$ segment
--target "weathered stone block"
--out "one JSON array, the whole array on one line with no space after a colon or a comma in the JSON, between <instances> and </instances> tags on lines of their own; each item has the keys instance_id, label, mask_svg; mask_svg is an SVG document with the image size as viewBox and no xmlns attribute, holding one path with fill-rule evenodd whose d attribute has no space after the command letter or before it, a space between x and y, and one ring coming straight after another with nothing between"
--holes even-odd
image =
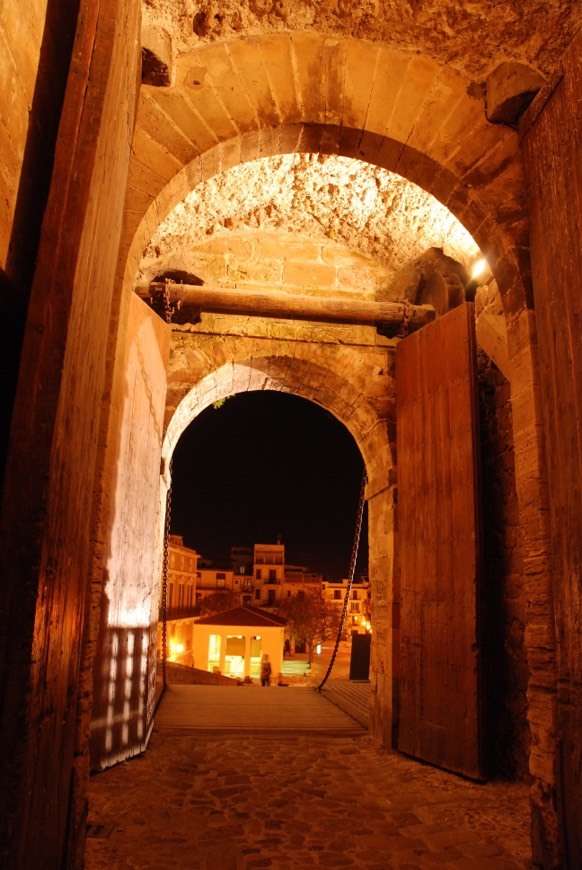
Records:
<instances>
[{"instance_id":1,"label":"weathered stone block","mask_svg":"<svg viewBox=\"0 0 582 870\"><path fill-rule=\"evenodd\" d=\"M520 116L529 105L544 83L540 75L531 68L516 62L506 62L499 65L488 77L486 81L486 113L488 120L492 122L516 126Z\"/></svg>"},{"instance_id":2,"label":"weathered stone block","mask_svg":"<svg viewBox=\"0 0 582 870\"><path fill-rule=\"evenodd\" d=\"M285 283L303 286L334 287L336 274L335 268L326 264L309 263L305 263L290 261L285 264L284 271L284 279Z\"/></svg>"},{"instance_id":3,"label":"weathered stone block","mask_svg":"<svg viewBox=\"0 0 582 870\"><path fill-rule=\"evenodd\" d=\"M168 87L172 84L173 72L173 54L171 37L167 30L159 26L150 25L142 28L142 83L159 87Z\"/></svg>"}]
</instances>

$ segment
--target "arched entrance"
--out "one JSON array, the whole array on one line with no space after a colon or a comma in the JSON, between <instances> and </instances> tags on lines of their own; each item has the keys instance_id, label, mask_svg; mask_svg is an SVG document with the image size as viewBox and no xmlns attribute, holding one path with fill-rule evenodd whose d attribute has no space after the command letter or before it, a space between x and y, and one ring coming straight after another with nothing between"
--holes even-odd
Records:
<instances>
[{"instance_id":1,"label":"arched entrance","mask_svg":"<svg viewBox=\"0 0 582 870\"><path fill-rule=\"evenodd\" d=\"M173 398L184 394L183 369L180 364L181 354L176 349L174 373L169 374L168 413L172 413L163 447L164 467L168 469L171 456L180 435L204 408L227 396L258 389L282 391L306 398L333 414L351 433L363 458L369 483L367 489L369 536L369 568L374 626L372 649L372 710L371 729L377 739L388 743L392 710L392 649L393 627L390 621L393 610L393 533L392 526L394 483L392 456L389 433L393 425L393 408L388 400L392 385L390 348L331 346L321 345L310 347L302 343L250 339L231 343L232 359L225 363L223 357L224 348L216 348L215 360L209 359L205 345L188 333L183 333L176 343L183 353L189 352L191 388L176 406L172 407ZM169 476L165 474L160 500L164 506ZM195 358L204 374L199 381Z\"/></svg>"},{"instance_id":2,"label":"arched entrance","mask_svg":"<svg viewBox=\"0 0 582 870\"><path fill-rule=\"evenodd\" d=\"M217 186L231 167L245 167L265 155L294 153L324 163L330 153L396 170L422 184L464 221L489 257L490 268L480 342L511 377L510 359L520 321L515 316L506 328L505 312L522 314L526 292L515 249L525 245L524 224L498 203L499 164L518 147L514 134L486 125L477 101L468 94L462 77L391 51L380 50L373 71L365 70L365 86L356 91L349 84L366 47L350 40L324 44L311 34L304 45L319 48L344 70L345 91L340 88L341 120L327 110L336 97L318 92L305 100L307 81L296 83L295 110L276 119L258 112L258 127L245 116L244 103L228 100L231 127L214 118L216 144L196 155L191 147L195 123L187 75L173 95L144 88L133 168L135 172L127 201L127 227L131 245L123 249L125 288L135 287L135 276L148 279L170 274L191 284L214 282L245 291L254 281L269 292L276 285L293 294L299 286L315 297L332 297L338 289L349 297L374 297L385 289L369 280L371 262L344 245L331 250L332 226L324 243L310 247L304 238L267 239L259 209L260 240L252 239L244 220L241 232L221 235L231 218L215 212L216 226L205 228L212 245L168 252L173 227L164 235L161 222L175 206L185 214L181 199L196 185L207 181ZM176 443L173 413L189 408L195 415L211 401L239 391L264 387L270 378L285 389L321 403L351 429L354 399L336 401L335 362L357 391L367 387L357 380L362 348L395 347L369 327L322 330L295 322L271 323L252 316L252 326L235 316L209 313L172 329L172 344L164 425L167 429L166 444ZM376 715L378 737L389 743L393 719L392 678L397 619L393 586L393 519L394 479L390 465L369 474L368 498L377 502L377 513L370 506L371 528L391 544L377 556L378 596L384 596L386 634L377 633L374 641L384 649L375 671L381 684ZM390 114L380 121L379 94L395 72L406 73ZM394 442L393 384L381 381L373 400L390 406L390 413L382 412L388 444ZM207 82L197 113L209 107L218 92L225 108L225 70L220 64L214 69L220 81ZM317 370L304 381L298 369L317 360L321 348L334 359L333 378ZM504 181L504 197L510 193L517 214L521 214L523 194L520 170ZM375 426L362 434L372 463L384 449ZM180 169L158 161L160 154L152 140L179 159ZM442 112L447 117L445 143L435 136L434 119ZM368 271L365 279L342 282L341 268L351 267L352 275ZM223 46L202 49L199 62L222 54ZM525 368L519 389L531 391L533 374ZM377 366L383 377L392 377L391 354L389 363ZM414 118L398 110L410 99ZM171 451L164 447L162 461L165 476ZM252 244L261 248L260 257L247 256ZM162 484L158 530L160 526L165 494ZM419 211L426 217L432 206L424 201ZM449 276L440 275L440 281L450 293ZM417 73L424 83L415 99ZM194 55L180 62L186 70ZM279 49L288 37L276 37ZM164 183L165 173L173 174L170 183ZM499 295L492 275L499 278Z\"/></svg>"},{"instance_id":3,"label":"arched entrance","mask_svg":"<svg viewBox=\"0 0 582 870\"><path fill-rule=\"evenodd\" d=\"M145 243L180 197L182 171L190 186L250 157L291 151L350 153L413 177L454 210L488 254L503 297L507 322L508 375L511 390L518 498L514 527L526 554L523 570L527 588L528 710L534 740L529 769L535 780L534 842L538 858L553 867L560 863L568 819L559 802L576 806L576 779L561 770L577 770L575 735L579 724L576 559L569 542L579 540L577 512L561 509L573 503L578 479L575 428L560 425L576 406L576 345L557 355L553 336L576 336L576 310L570 306L579 269L567 268L577 250L576 176L571 173L580 144L574 124L579 71L574 42L578 9L564 0L544 6L534 24L508 5L489 18L475 5L460 11L450 2L403 10L396 3L381 11L305 4L263 13L245 3L222 14L180 15L179 21L155 20L161 5L145 4L145 24L169 26L167 90L142 87L137 126L141 33L141 8L134 0L110 0L92 15L86 2L57 16L36 9L24 38L19 10L6 16L7 63L20 85L7 93L5 144L4 272L10 314L27 304L30 264L35 267L7 478L3 519L6 689L3 716L6 836L11 857L46 856L58 863L82 841L86 740L91 701L91 671L101 593L108 580L113 524L122 517L135 520L127 505L156 502L163 422L152 393L155 424L125 440L129 453L120 455L121 410L131 385L124 373L130 289ZM541 96L520 142L514 130L484 120L483 82L505 62L524 62L560 84ZM146 431L154 447L141 484L119 501L120 463L132 466L131 449ZM522 155L529 179L543 378L538 376L536 324L528 294L529 260ZM147 553L155 524L144 512L140 536ZM139 594L118 613L124 619L138 609ZM74 65L63 46L71 45L76 30ZM573 863L581 850L577 842L568 850ZM548 458L551 504L547 492L545 450ZM130 542L139 523L125 526ZM143 374L136 365L132 384Z\"/></svg>"}]
</instances>

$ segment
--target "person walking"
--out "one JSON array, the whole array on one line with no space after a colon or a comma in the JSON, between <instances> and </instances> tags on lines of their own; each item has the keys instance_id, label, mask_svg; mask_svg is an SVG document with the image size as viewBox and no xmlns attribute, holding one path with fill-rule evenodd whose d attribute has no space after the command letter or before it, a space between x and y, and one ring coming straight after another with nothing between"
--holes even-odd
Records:
<instances>
[{"instance_id":1,"label":"person walking","mask_svg":"<svg viewBox=\"0 0 582 870\"><path fill-rule=\"evenodd\" d=\"M260 673L261 685L264 686L270 686L271 670L271 666L268 655L264 654L262 658Z\"/></svg>"}]
</instances>

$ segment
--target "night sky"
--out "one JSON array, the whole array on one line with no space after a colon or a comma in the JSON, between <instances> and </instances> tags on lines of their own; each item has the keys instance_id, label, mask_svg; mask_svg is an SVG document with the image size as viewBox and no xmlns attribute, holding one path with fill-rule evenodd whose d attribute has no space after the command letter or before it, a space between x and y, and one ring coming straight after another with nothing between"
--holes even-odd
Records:
<instances>
[{"instance_id":1,"label":"night sky","mask_svg":"<svg viewBox=\"0 0 582 870\"><path fill-rule=\"evenodd\" d=\"M184 536L184 543L207 558L228 559L231 546L251 546L255 543L275 543L279 533L286 548L286 561L321 573L328 579L338 580L348 576L363 469L362 459L350 432L330 414L312 403L298 397L273 391L241 393L230 398L218 409L210 407L197 417L183 434L174 452L171 532ZM364 524L357 573L366 573L367 532Z\"/></svg>"}]
</instances>

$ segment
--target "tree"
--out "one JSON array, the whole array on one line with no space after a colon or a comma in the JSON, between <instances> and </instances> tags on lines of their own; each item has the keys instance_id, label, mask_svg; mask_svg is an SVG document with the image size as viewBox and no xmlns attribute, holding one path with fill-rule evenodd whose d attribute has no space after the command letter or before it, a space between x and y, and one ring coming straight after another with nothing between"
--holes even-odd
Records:
<instances>
[{"instance_id":1,"label":"tree","mask_svg":"<svg viewBox=\"0 0 582 870\"><path fill-rule=\"evenodd\" d=\"M238 593L227 589L227 590L215 592L207 596L200 599L198 603L201 611L205 615L223 612L238 606L240 602Z\"/></svg>"},{"instance_id":2,"label":"tree","mask_svg":"<svg viewBox=\"0 0 582 870\"><path fill-rule=\"evenodd\" d=\"M315 645L329 638L335 638L340 624L341 612L324 598L323 591L307 591L303 596L298 595L282 600L278 612L287 619L287 630L296 642L307 644L310 665L312 661L313 649Z\"/></svg>"}]
</instances>

